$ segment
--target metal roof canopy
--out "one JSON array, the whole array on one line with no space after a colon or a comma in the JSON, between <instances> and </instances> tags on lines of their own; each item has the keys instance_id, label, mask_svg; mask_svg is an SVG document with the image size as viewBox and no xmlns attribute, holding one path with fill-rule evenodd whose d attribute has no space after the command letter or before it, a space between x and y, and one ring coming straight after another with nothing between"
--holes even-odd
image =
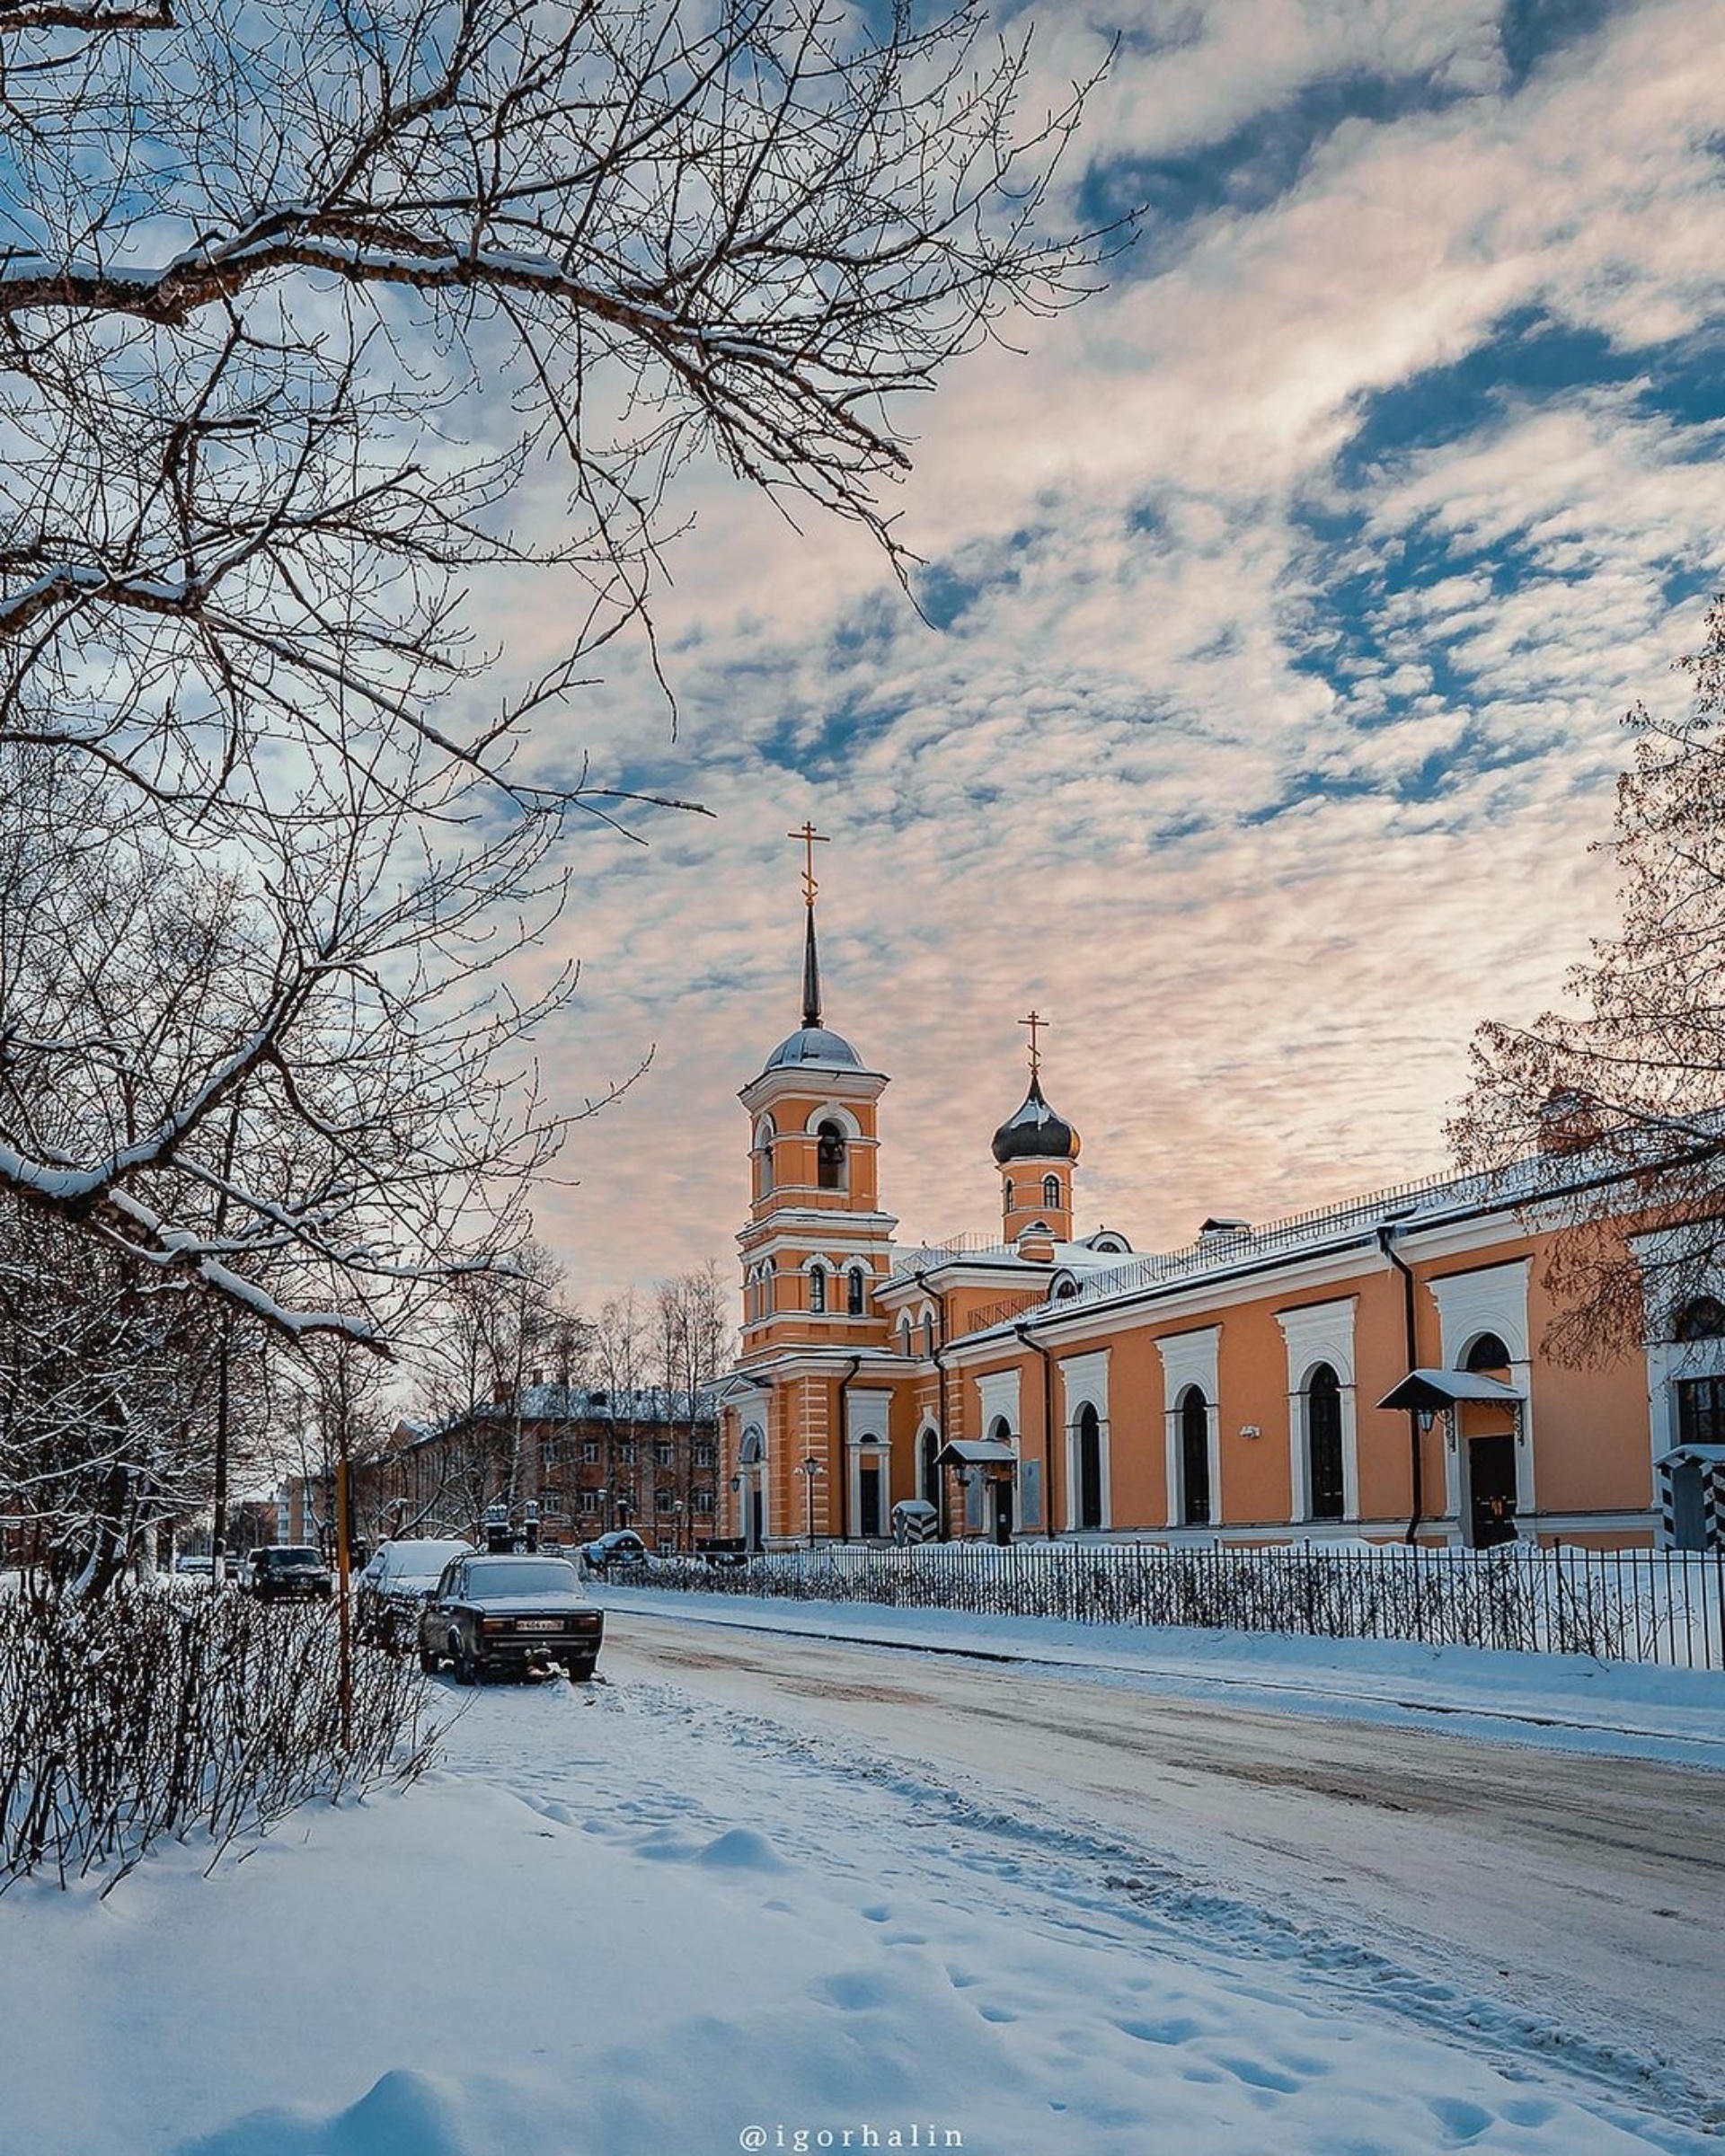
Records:
<instances>
[{"instance_id":1,"label":"metal roof canopy","mask_svg":"<svg viewBox=\"0 0 1725 2156\"><path fill-rule=\"evenodd\" d=\"M1016 1463L1017 1454L1013 1447L996 1441L970 1441L954 1440L949 1442L937 1455L935 1464L941 1466L954 1464L962 1466Z\"/></svg>"},{"instance_id":2,"label":"metal roof canopy","mask_svg":"<svg viewBox=\"0 0 1725 2156\"><path fill-rule=\"evenodd\" d=\"M1526 1394L1508 1383L1480 1373L1438 1368L1413 1369L1377 1406L1381 1409L1411 1409L1421 1411L1444 1411L1464 1402L1482 1402L1513 1408L1524 1404Z\"/></svg>"},{"instance_id":3,"label":"metal roof canopy","mask_svg":"<svg viewBox=\"0 0 1725 2156\"><path fill-rule=\"evenodd\" d=\"M1665 1467L1679 1462L1692 1461L1713 1465L1725 1464L1725 1444L1692 1443L1679 1445L1659 1458L1655 1462L1656 1467Z\"/></svg>"}]
</instances>

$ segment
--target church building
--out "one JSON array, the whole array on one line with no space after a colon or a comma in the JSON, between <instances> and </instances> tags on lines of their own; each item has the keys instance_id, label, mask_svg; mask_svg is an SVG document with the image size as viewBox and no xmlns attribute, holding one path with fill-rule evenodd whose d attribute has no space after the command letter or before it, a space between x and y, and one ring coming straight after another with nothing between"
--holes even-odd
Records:
<instances>
[{"instance_id":1,"label":"church building","mask_svg":"<svg viewBox=\"0 0 1725 2156\"><path fill-rule=\"evenodd\" d=\"M1704 1297L1656 1319L1645 1353L1586 1372L1557 1365L1542 1348L1553 1312L1544 1280L1552 1235L1474 1179L1435 1178L1266 1223L1208 1217L1182 1247L1141 1255L1113 1228L1081 1226L1080 1135L1045 1093L1034 1012L1026 1095L992 1135L998 1225L936 1247L904 1247L884 1203L878 1112L889 1079L824 1020L815 926L812 833L809 830L801 1021L739 1094L748 1118L751 1206L739 1238L744 1292L740 1356L721 1391L720 1530L756 1550L886 1538L906 1501L942 1537L1110 1537L1243 1544L1343 1538L1481 1546L1514 1537L1621 1547L1710 1544L1725 1517L1725 1301ZM1560 1195L1572 1140L1559 1131L1536 1169L1541 1195Z\"/></svg>"}]
</instances>

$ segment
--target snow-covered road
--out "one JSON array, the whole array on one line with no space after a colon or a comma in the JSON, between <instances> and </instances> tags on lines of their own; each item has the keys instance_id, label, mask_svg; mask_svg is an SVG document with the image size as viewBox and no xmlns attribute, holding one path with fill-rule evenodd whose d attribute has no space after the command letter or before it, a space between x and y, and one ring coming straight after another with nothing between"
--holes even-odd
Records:
<instances>
[{"instance_id":1,"label":"snow-covered road","mask_svg":"<svg viewBox=\"0 0 1725 2156\"><path fill-rule=\"evenodd\" d=\"M1356 1796L1357 1764L1326 1793L1308 1769L1325 1716L1261 1714L1237 1742L1188 1715L1176 1755L1158 1758L1155 1832L1104 1818L1109 1780L1145 1757L1094 1740L1086 1725L1128 1698L1070 1672L1024 1681L973 1663L946 1665L914 1745L854 1725L929 1675L920 1658L769 1642L781 1673L738 1666L768 1656L759 1639L678 1629L688 1666L671 1673L666 1626L616 1595L603 1683L438 1690L454 1719L439 1771L411 1790L337 1809L306 1807L261 1845L202 1876L208 1851L170 1848L142 1865L105 1901L30 1884L0 1898L0 2152L15 2156L714 2156L734 2150L960 2148L987 2156L1706 2156L1725 2109L1627 2031L1604 2041L1562 2012L1530 2013L1499 1979L1467 1981L1413 1936L1365 1922L1335 1887L1322 1904L1248 1875L1244 1853L1267 1857L1324 1818L1440 1825L1464 1851L1468 1834L1435 1805L1397 1815ZM1676 1690L1627 1745L1708 1744L1706 1693ZM1042 1758L1009 1799L994 1781L1035 1690ZM1597 1857L1590 1878L1622 1900L1647 1898L1641 1856ZM1505 1751L1536 1778L1558 1755ZM1698 1961L1668 1978L1688 1985L1717 1985ZM947 1724L977 1760L941 1757ZM1226 1761L1296 1769L1243 1779Z\"/></svg>"},{"instance_id":2,"label":"snow-covered road","mask_svg":"<svg viewBox=\"0 0 1725 2156\"><path fill-rule=\"evenodd\" d=\"M1717 2076L1725 1958L1725 1775L1692 1767L1452 1736L1447 1729L1269 1711L1216 1690L1196 1699L1119 1672L1013 1668L687 1620L674 1607L640 1615L620 1598L611 1618L613 1674L668 1677L715 1701L862 1743L871 1756L915 1762L1027 1816L1112 1837L1159 1869L1306 1926L1318 1920L1329 1931L1596 2040L1665 2054L1703 2086Z\"/></svg>"}]
</instances>

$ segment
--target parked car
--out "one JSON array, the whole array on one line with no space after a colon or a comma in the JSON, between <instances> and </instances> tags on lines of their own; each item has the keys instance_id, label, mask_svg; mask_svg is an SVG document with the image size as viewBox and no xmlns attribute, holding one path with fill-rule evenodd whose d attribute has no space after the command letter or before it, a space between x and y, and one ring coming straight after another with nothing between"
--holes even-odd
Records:
<instances>
[{"instance_id":1,"label":"parked car","mask_svg":"<svg viewBox=\"0 0 1725 2156\"><path fill-rule=\"evenodd\" d=\"M261 1600L330 1599L333 1592L333 1575L318 1550L310 1545L273 1545L252 1551L240 1580L241 1587Z\"/></svg>"},{"instance_id":2,"label":"parked car","mask_svg":"<svg viewBox=\"0 0 1725 2156\"><path fill-rule=\"evenodd\" d=\"M207 1554L182 1553L174 1560L173 1569L176 1576L199 1577L208 1579L214 1577L214 1556Z\"/></svg>"},{"instance_id":3,"label":"parked car","mask_svg":"<svg viewBox=\"0 0 1725 2156\"><path fill-rule=\"evenodd\" d=\"M435 1592L444 1572L454 1560L473 1553L473 1545L458 1538L404 1539L382 1542L356 1577L354 1608L356 1636L390 1649L407 1646L415 1639L420 1614Z\"/></svg>"},{"instance_id":4,"label":"parked car","mask_svg":"<svg viewBox=\"0 0 1725 2156\"><path fill-rule=\"evenodd\" d=\"M575 1568L565 1559L546 1555L497 1555L473 1553L454 1560L446 1568L419 1620L420 1664L428 1675L451 1662L458 1683L475 1683L494 1674L526 1674L561 1666L573 1680L585 1681L592 1677L603 1639L604 1613L583 1597Z\"/></svg>"},{"instance_id":5,"label":"parked car","mask_svg":"<svg viewBox=\"0 0 1725 2156\"><path fill-rule=\"evenodd\" d=\"M645 1568L656 1560L641 1535L634 1529L618 1529L606 1533L581 1547L583 1567L589 1572L602 1575Z\"/></svg>"}]
</instances>

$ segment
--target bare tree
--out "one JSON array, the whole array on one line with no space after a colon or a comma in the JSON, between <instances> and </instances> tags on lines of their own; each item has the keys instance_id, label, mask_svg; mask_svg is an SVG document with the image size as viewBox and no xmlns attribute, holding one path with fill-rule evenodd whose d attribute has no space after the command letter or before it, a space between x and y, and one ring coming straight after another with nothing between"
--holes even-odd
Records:
<instances>
[{"instance_id":1,"label":"bare tree","mask_svg":"<svg viewBox=\"0 0 1725 2156\"><path fill-rule=\"evenodd\" d=\"M225 1397L234 1457L242 1463L257 1457L267 1421L266 1335L225 1309L190 1294L184 1283L164 1283L112 1252L94 1252L0 1197L0 1508L22 1524L30 1553L54 1577L98 1595L112 1584L128 1563L152 1564L160 1533L205 1510L215 1490L217 1408Z\"/></svg>"},{"instance_id":2,"label":"bare tree","mask_svg":"<svg viewBox=\"0 0 1725 2156\"><path fill-rule=\"evenodd\" d=\"M10 817L40 830L40 795L79 789L70 865L15 904L1 1013L0 1183L31 1207L287 1327L382 1339L403 1322L396 1293L454 1264L486 1194L534 1173L562 1133L535 1089L524 1044L566 981L524 1012L506 994L509 956L561 903L557 847L573 815L616 809L562 738L533 760L529 728L562 718L613 639L651 634L658 552L680 519L672 482L693 458L716 457L745 482L861 522L903 563L880 490L907 462L902 400L1012 313L1063 306L1087 287L1096 245L1042 235L1048 186L1084 93L1027 121L1028 48L994 44L972 6L927 17L903 0L871 22L831 0L606 0L562 10L519 0L386 0L274 10L231 0L0 0L0 86L8 144L0 234L0 779ZM537 679L486 695L468 588L482 573L547 573L570 640ZM137 893L176 870L173 902L206 944L153 982L163 924L67 901L64 882L103 852ZM568 477L568 513L549 542L519 529L523 478L553 456ZM93 1030L45 987L67 953L111 991ZM478 1234L479 1257L517 1237L518 1221Z\"/></svg>"},{"instance_id":3,"label":"bare tree","mask_svg":"<svg viewBox=\"0 0 1725 2156\"><path fill-rule=\"evenodd\" d=\"M1632 767L1619 780L1612 853L1618 866L1621 923L1568 978L1582 1016L1545 1013L1526 1029L1489 1023L1475 1038L1472 1090L1450 1130L1459 1158L1525 1201L1532 1218L1562 1227L1546 1277L1560 1306L1550 1345L1576 1365L1606 1360L1667 1330L1676 1309L1706 1287L1716 1293L1725 1243L1725 599L1711 606L1702 651L1677 663L1694 685L1693 711L1683 723L1662 726L1639 705L1627 718L1636 735Z\"/></svg>"},{"instance_id":4,"label":"bare tree","mask_svg":"<svg viewBox=\"0 0 1725 2156\"><path fill-rule=\"evenodd\" d=\"M729 1294L717 1261L712 1260L657 1282L654 1292L653 1318L659 1379L666 1398L666 1434L671 1439L681 1517L692 1535L695 1515L695 1442L705 1403L720 1374L730 1360L733 1339ZM686 1529L678 1527L679 1544Z\"/></svg>"}]
</instances>

